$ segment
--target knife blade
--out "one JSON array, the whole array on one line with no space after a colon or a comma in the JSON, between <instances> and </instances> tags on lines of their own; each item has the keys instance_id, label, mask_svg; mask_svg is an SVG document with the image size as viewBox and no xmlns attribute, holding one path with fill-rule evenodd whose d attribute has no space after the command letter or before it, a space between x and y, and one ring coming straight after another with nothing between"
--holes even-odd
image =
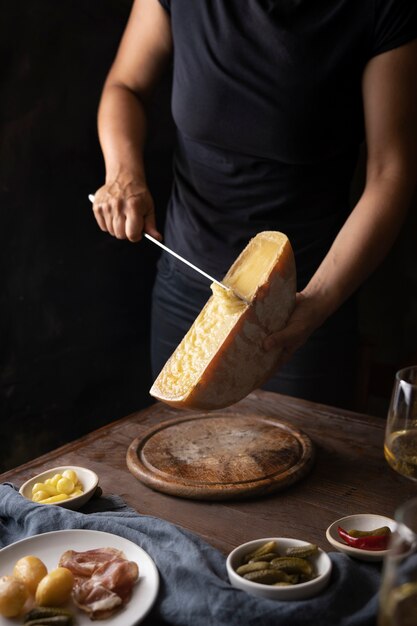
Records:
<instances>
[{"instance_id":1,"label":"knife blade","mask_svg":"<svg viewBox=\"0 0 417 626\"><path fill-rule=\"evenodd\" d=\"M187 265L202 275L218 285L227 291L233 293L242 300L246 301L232 290L232 289L216 279L205 272L200 268L196 266L186 259L168 247L163 244L155 238L144 232L143 236L156 245L163 249L167 252ZM89 193L88 199L94 204L94 195Z\"/></svg>"}]
</instances>

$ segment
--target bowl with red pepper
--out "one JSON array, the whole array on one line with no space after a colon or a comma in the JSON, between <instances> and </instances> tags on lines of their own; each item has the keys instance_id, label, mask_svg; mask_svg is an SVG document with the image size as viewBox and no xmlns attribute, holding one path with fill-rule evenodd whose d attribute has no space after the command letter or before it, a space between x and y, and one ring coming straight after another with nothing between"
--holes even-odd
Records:
<instances>
[{"instance_id":1,"label":"bowl with red pepper","mask_svg":"<svg viewBox=\"0 0 417 626\"><path fill-rule=\"evenodd\" d=\"M338 550L358 559L369 561L377 561L383 559L388 550L391 534L395 527L395 521L389 517L372 514L357 514L344 517L337 520L330 525L326 532L326 536L330 544Z\"/></svg>"}]
</instances>

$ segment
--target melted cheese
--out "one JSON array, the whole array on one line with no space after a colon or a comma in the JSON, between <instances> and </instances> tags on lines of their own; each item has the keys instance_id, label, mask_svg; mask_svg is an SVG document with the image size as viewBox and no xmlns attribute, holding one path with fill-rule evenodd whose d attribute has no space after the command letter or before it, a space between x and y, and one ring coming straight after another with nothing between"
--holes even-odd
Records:
<instances>
[{"instance_id":1,"label":"melted cheese","mask_svg":"<svg viewBox=\"0 0 417 626\"><path fill-rule=\"evenodd\" d=\"M249 306L231 292L224 289L214 283L211 287L213 292L213 296L201 312L175 352L165 366L159 376L158 385L163 389L167 396L180 396L193 386L205 368L207 363L218 350L244 310Z\"/></svg>"},{"instance_id":2,"label":"melted cheese","mask_svg":"<svg viewBox=\"0 0 417 626\"><path fill-rule=\"evenodd\" d=\"M232 288L234 292L248 301L252 300L259 286L266 282L272 269L276 262L278 255L282 247L276 239L265 236L252 241L245 250L231 269L225 278L224 283Z\"/></svg>"}]
</instances>

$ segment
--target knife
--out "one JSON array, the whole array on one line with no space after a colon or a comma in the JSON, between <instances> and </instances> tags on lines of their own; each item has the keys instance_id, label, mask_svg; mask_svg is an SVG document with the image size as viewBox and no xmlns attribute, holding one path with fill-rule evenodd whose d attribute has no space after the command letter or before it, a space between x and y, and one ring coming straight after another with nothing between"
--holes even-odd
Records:
<instances>
[{"instance_id":1,"label":"knife","mask_svg":"<svg viewBox=\"0 0 417 626\"><path fill-rule=\"evenodd\" d=\"M189 266L196 271L221 287L227 291L234 293L232 289L214 278L172 250L153 237L148 234L144 232L143 236L181 261ZM88 199L94 204L94 195L89 194ZM238 297L246 302L242 297L238 296Z\"/></svg>"}]
</instances>

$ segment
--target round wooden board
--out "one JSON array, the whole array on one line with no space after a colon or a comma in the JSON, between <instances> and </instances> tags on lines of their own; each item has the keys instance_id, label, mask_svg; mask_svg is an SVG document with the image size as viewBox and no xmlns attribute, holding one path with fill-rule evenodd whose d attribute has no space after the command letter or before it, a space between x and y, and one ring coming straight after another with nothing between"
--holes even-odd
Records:
<instances>
[{"instance_id":1,"label":"round wooden board","mask_svg":"<svg viewBox=\"0 0 417 626\"><path fill-rule=\"evenodd\" d=\"M305 476L311 467L314 455L313 446L310 438L287 422L275 418L256 415L243 415L217 412L193 414L163 422L132 442L127 450L127 464L130 471L138 480L155 490L176 496L193 499L216 500L236 499L265 494L284 488Z\"/></svg>"}]
</instances>

